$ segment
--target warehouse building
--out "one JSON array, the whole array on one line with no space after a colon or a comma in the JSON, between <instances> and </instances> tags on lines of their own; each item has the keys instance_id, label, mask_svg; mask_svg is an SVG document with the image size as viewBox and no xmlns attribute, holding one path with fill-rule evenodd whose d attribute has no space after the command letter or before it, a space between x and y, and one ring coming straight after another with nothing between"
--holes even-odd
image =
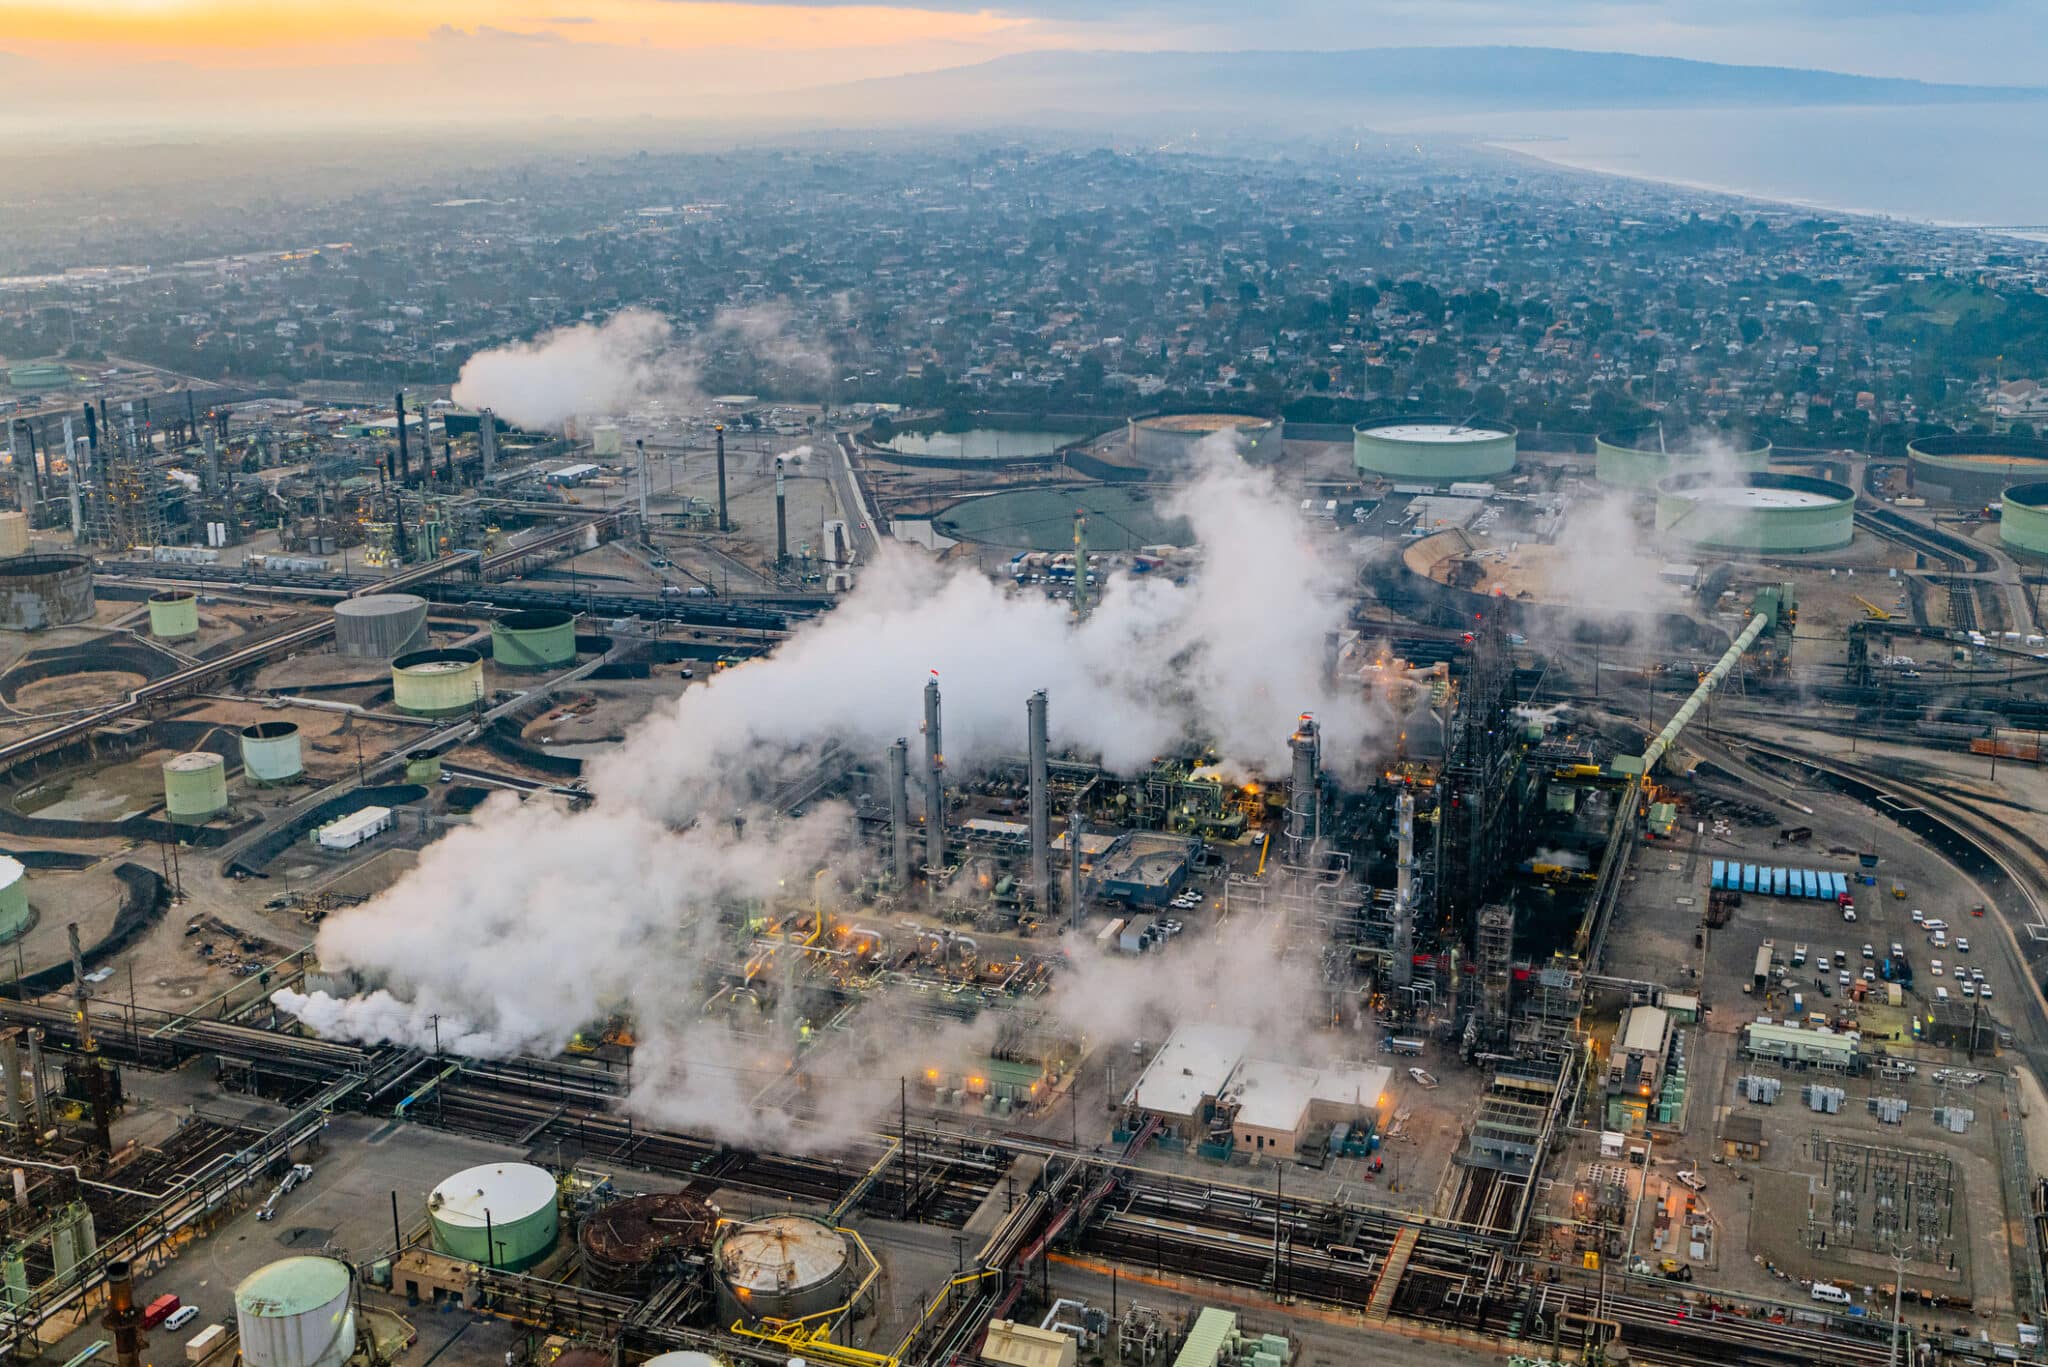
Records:
<instances>
[{"instance_id":1,"label":"warehouse building","mask_svg":"<svg viewBox=\"0 0 2048 1367\"><path fill-rule=\"evenodd\" d=\"M1604 1086L1606 1128L1624 1133L1641 1131L1649 1121L1652 1104L1663 1088L1674 1034L1670 1013L1658 1006L1634 1006L1623 1013L1609 1057Z\"/></svg>"}]
</instances>

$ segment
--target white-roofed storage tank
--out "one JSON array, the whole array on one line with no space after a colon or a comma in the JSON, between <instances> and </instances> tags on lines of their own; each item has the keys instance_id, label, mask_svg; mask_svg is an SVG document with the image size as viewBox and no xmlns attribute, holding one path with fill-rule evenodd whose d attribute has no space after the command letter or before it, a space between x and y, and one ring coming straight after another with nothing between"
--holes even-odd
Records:
<instances>
[{"instance_id":1,"label":"white-roofed storage tank","mask_svg":"<svg viewBox=\"0 0 2048 1367\"><path fill-rule=\"evenodd\" d=\"M477 651L461 648L416 651L399 657L392 662L393 701L400 710L413 715L429 717L453 716L474 707L484 696L482 657Z\"/></svg>"},{"instance_id":2,"label":"white-roofed storage tank","mask_svg":"<svg viewBox=\"0 0 2048 1367\"><path fill-rule=\"evenodd\" d=\"M757 1322L767 1318L794 1320L842 1306L851 1289L855 1262L846 1238L826 1223L806 1215L784 1214L733 1225L720 1236L712 1252L720 1307L725 1315Z\"/></svg>"},{"instance_id":3,"label":"white-roofed storage tank","mask_svg":"<svg viewBox=\"0 0 2048 1367\"><path fill-rule=\"evenodd\" d=\"M270 1263L243 1280L235 1290L235 1309L242 1361L250 1367L342 1367L354 1353L356 1341L352 1275L348 1264L326 1257L296 1256Z\"/></svg>"},{"instance_id":4,"label":"white-roofed storage tank","mask_svg":"<svg viewBox=\"0 0 2048 1367\"><path fill-rule=\"evenodd\" d=\"M511 1162L480 1165L451 1175L435 1188L428 1201L433 1245L443 1254L503 1269L521 1271L544 1259L554 1247L559 1227L557 1182L552 1174L536 1165Z\"/></svg>"},{"instance_id":5,"label":"white-roofed storage tank","mask_svg":"<svg viewBox=\"0 0 2048 1367\"><path fill-rule=\"evenodd\" d=\"M293 782L304 774L300 729L296 723L275 720L252 724L243 728L240 734L241 750L245 776L252 782L269 785Z\"/></svg>"},{"instance_id":6,"label":"white-roofed storage tank","mask_svg":"<svg viewBox=\"0 0 2048 1367\"><path fill-rule=\"evenodd\" d=\"M173 821L202 823L226 809L228 805L224 761L219 754L201 751L173 756L162 764L167 813Z\"/></svg>"},{"instance_id":7,"label":"white-roofed storage tank","mask_svg":"<svg viewBox=\"0 0 2048 1367\"><path fill-rule=\"evenodd\" d=\"M681 1350L658 1355L647 1360L641 1367L726 1367L724 1360L713 1355L692 1350Z\"/></svg>"},{"instance_id":8,"label":"white-roofed storage tank","mask_svg":"<svg viewBox=\"0 0 2048 1367\"><path fill-rule=\"evenodd\" d=\"M1517 456L1516 429L1506 424L1483 421L1463 421L1434 417L1398 417L1360 423L1354 427L1354 464L1360 474L1407 482L1443 483L1485 481L1512 472Z\"/></svg>"},{"instance_id":9,"label":"white-roofed storage tank","mask_svg":"<svg viewBox=\"0 0 2048 1367\"><path fill-rule=\"evenodd\" d=\"M26 868L19 860L8 856L0 856L0 943L14 939L27 929L33 919L27 899Z\"/></svg>"},{"instance_id":10,"label":"white-roofed storage tank","mask_svg":"<svg viewBox=\"0 0 2048 1367\"><path fill-rule=\"evenodd\" d=\"M388 659L420 649L427 643L428 600L411 594L394 593L368 595L335 604L336 649L340 655L351 658Z\"/></svg>"},{"instance_id":11,"label":"white-roofed storage tank","mask_svg":"<svg viewBox=\"0 0 2048 1367\"><path fill-rule=\"evenodd\" d=\"M1284 425L1280 419L1229 413L1186 413L1158 415L1128 420L1127 431L1130 456L1135 463L1157 470L1185 465L1203 442L1228 433L1240 458L1251 464L1270 464L1279 459L1283 449Z\"/></svg>"}]
</instances>

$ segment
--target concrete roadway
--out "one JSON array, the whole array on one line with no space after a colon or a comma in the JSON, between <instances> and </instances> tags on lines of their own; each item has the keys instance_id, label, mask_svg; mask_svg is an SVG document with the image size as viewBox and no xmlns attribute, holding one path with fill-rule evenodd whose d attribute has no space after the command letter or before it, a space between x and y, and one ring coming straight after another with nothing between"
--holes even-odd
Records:
<instances>
[{"instance_id":1,"label":"concrete roadway","mask_svg":"<svg viewBox=\"0 0 2048 1367\"><path fill-rule=\"evenodd\" d=\"M853 438L847 433L834 433L834 444L837 460L827 463L834 493L849 526L856 562L871 560L878 546L873 514L859 488L852 466Z\"/></svg>"}]
</instances>

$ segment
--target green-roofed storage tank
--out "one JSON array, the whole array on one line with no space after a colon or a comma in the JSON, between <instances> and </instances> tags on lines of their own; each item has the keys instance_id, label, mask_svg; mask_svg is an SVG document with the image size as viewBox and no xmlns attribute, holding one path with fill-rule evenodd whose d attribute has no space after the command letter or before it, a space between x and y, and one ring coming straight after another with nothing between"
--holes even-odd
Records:
<instances>
[{"instance_id":1,"label":"green-roofed storage tank","mask_svg":"<svg viewBox=\"0 0 2048 1367\"><path fill-rule=\"evenodd\" d=\"M1485 481L1512 472L1517 458L1517 432L1511 425L1482 421L1461 421L1436 417L1397 417L1358 423L1354 428L1354 465L1360 474L1396 481L1438 484Z\"/></svg>"},{"instance_id":2,"label":"green-roofed storage tank","mask_svg":"<svg viewBox=\"0 0 2048 1367\"><path fill-rule=\"evenodd\" d=\"M2012 486L2003 492L1999 532L2001 544L2006 551L2033 558L2048 558L2048 481Z\"/></svg>"},{"instance_id":3,"label":"green-roofed storage tank","mask_svg":"<svg viewBox=\"0 0 2048 1367\"><path fill-rule=\"evenodd\" d=\"M8 856L0 856L0 942L5 942L16 938L29 927L33 918L27 899L26 868L20 861Z\"/></svg>"},{"instance_id":4,"label":"green-roofed storage tank","mask_svg":"<svg viewBox=\"0 0 2048 1367\"><path fill-rule=\"evenodd\" d=\"M526 671L563 668L573 664L576 657L574 616L568 612L552 609L510 612L493 621L491 627L492 660L499 668Z\"/></svg>"},{"instance_id":5,"label":"green-roofed storage tank","mask_svg":"<svg viewBox=\"0 0 2048 1367\"><path fill-rule=\"evenodd\" d=\"M235 1309L242 1361L250 1367L342 1367L354 1353L356 1342L352 1274L347 1264L325 1257L299 1256L272 1262L243 1280L235 1290Z\"/></svg>"},{"instance_id":6,"label":"green-roofed storage tank","mask_svg":"<svg viewBox=\"0 0 2048 1367\"><path fill-rule=\"evenodd\" d=\"M398 709L416 716L441 717L456 715L477 705L484 695L482 657L475 651L462 648L421 650L396 658L392 665L393 698Z\"/></svg>"}]
</instances>

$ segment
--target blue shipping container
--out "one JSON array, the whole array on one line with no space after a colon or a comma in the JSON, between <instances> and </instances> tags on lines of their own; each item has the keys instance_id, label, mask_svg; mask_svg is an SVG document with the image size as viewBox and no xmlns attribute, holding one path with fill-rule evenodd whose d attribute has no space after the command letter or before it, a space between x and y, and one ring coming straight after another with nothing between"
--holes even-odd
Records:
<instances>
[{"instance_id":1,"label":"blue shipping container","mask_svg":"<svg viewBox=\"0 0 2048 1367\"><path fill-rule=\"evenodd\" d=\"M1713 861L1711 887L1715 890L1722 890L1725 886L1727 861L1718 859Z\"/></svg>"},{"instance_id":2,"label":"blue shipping container","mask_svg":"<svg viewBox=\"0 0 2048 1367\"><path fill-rule=\"evenodd\" d=\"M1757 866L1746 863L1743 867L1743 881L1742 890L1747 893L1753 893L1757 891L1757 879L1758 875Z\"/></svg>"},{"instance_id":3,"label":"blue shipping container","mask_svg":"<svg viewBox=\"0 0 2048 1367\"><path fill-rule=\"evenodd\" d=\"M1774 894L1781 897L1786 895L1788 886L1788 870L1781 868L1773 868L1772 873Z\"/></svg>"},{"instance_id":4,"label":"blue shipping container","mask_svg":"<svg viewBox=\"0 0 2048 1367\"><path fill-rule=\"evenodd\" d=\"M1818 880L1815 870L1802 870L1803 895L1808 898L1816 898L1819 894Z\"/></svg>"}]
</instances>

